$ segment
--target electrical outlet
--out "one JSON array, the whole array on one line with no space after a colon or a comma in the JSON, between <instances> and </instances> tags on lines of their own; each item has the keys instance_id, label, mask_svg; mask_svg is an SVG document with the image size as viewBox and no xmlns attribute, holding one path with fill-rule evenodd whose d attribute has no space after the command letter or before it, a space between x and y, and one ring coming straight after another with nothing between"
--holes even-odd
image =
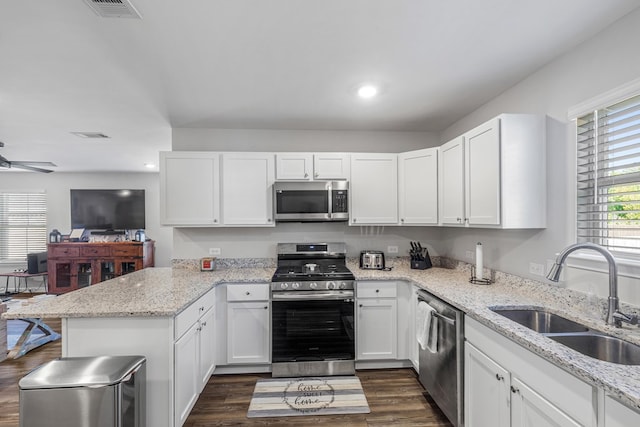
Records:
<instances>
[{"instance_id":1,"label":"electrical outlet","mask_svg":"<svg viewBox=\"0 0 640 427\"><path fill-rule=\"evenodd\" d=\"M387 248L387 252L391 254L392 253L398 253L398 246L388 246Z\"/></svg>"},{"instance_id":2,"label":"electrical outlet","mask_svg":"<svg viewBox=\"0 0 640 427\"><path fill-rule=\"evenodd\" d=\"M540 276L544 276L545 272L545 268L543 264L535 263L530 261L529 266L529 273L533 275Z\"/></svg>"},{"instance_id":3,"label":"electrical outlet","mask_svg":"<svg viewBox=\"0 0 640 427\"><path fill-rule=\"evenodd\" d=\"M472 251L466 251L466 258L469 260L474 260L474 252Z\"/></svg>"},{"instance_id":4,"label":"electrical outlet","mask_svg":"<svg viewBox=\"0 0 640 427\"><path fill-rule=\"evenodd\" d=\"M221 249L219 248L209 248L209 255L221 255Z\"/></svg>"}]
</instances>

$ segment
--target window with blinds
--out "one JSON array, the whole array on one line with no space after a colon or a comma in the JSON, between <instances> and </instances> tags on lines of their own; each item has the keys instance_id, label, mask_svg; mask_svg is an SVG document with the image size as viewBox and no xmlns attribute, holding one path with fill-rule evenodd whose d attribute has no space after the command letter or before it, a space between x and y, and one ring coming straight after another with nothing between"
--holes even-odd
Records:
<instances>
[{"instance_id":1,"label":"window with blinds","mask_svg":"<svg viewBox=\"0 0 640 427\"><path fill-rule=\"evenodd\" d=\"M579 117L577 123L577 232L578 242L592 242L614 250L632 252L640 254L640 95Z\"/></svg>"},{"instance_id":2,"label":"window with blinds","mask_svg":"<svg viewBox=\"0 0 640 427\"><path fill-rule=\"evenodd\" d=\"M42 192L6 192L0 191L0 260L25 260L28 253L46 251L47 238L46 221L46 194Z\"/></svg>"}]
</instances>

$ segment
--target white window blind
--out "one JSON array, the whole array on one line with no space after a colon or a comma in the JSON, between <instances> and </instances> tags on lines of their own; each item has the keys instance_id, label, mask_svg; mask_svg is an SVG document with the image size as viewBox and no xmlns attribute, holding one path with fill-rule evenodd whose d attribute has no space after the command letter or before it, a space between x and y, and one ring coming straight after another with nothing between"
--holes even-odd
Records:
<instances>
[{"instance_id":1,"label":"white window blind","mask_svg":"<svg viewBox=\"0 0 640 427\"><path fill-rule=\"evenodd\" d=\"M578 242L592 242L615 250L640 253L640 96L636 96L577 118L577 232Z\"/></svg>"},{"instance_id":2,"label":"white window blind","mask_svg":"<svg viewBox=\"0 0 640 427\"><path fill-rule=\"evenodd\" d=\"M28 253L46 251L47 238L46 221L46 194L42 192L8 192L0 191L0 260L25 260Z\"/></svg>"}]
</instances>

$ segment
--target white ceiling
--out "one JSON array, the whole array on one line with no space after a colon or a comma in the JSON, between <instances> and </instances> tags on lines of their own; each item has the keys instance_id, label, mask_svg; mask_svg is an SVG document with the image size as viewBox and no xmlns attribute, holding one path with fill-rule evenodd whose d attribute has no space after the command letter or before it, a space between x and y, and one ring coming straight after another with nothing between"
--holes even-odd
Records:
<instances>
[{"instance_id":1,"label":"white ceiling","mask_svg":"<svg viewBox=\"0 0 640 427\"><path fill-rule=\"evenodd\" d=\"M600 31L638 6L637 0L318 0L132 0L144 19L100 18L81 0L4 1L0 7L0 141L6 143L0 154L11 160L54 161L60 171L144 171L144 162L157 162L157 151L171 149L171 127L440 131L566 51ZM383 93L377 99L367 102L354 98L354 87L365 80L383 85ZM69 133L77 131L103 132L111 137L103 140L82 139Z\"/></svg>"}]
</instances>

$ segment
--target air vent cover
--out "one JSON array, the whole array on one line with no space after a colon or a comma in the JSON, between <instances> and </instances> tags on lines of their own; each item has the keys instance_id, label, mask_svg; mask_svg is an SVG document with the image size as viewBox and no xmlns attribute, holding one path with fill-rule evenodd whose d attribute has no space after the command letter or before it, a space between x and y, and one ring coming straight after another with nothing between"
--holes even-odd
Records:
<instances>
[{"instance_id":1,"label":"air vent cover","mask_svg":"<svg viewBox=\"0 0 640 427\"><path fill-rule=\"evenodd\" d=\"M85 0L86 4L99 16L109 18L128 18L141 19L142 17L140 14L129 0Z\"/></svg>"}]
</instances>

